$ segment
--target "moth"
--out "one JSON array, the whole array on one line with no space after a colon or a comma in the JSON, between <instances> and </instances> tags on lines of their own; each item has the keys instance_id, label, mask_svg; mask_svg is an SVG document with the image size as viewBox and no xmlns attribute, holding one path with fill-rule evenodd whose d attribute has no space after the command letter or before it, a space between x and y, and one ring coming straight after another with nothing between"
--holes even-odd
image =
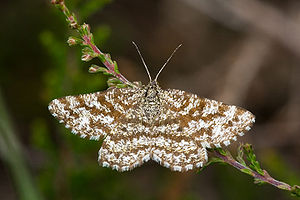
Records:
<instances>
[{"instance_id":1,"label":"moth","mask_svg":"<svg viewBox=\"0 0 300 200\"><path fill-rule=\"evenodd\" d=\"M162 89L156 81L159 75L179 47L176 48L157 74L155 80L151 78L148 68L137 46L134 44L145 67L150 80L147 85L135 83L130 87L123 88L111 87L105 91L64 97L51 101L48 107L51 114L75 134L93 140L104 140L98 154L98 163L104 167L109 167L118 171L127 171L141 165L151 159L172 170L182 172L202 167L208 159L207 148L218 148L229 145L233 141L237 141L237 136L241 136L250 129L255 120L254 114L242 108L206 98L201 98L194 94L176 89Z\"/></svg>"}]
</instances>

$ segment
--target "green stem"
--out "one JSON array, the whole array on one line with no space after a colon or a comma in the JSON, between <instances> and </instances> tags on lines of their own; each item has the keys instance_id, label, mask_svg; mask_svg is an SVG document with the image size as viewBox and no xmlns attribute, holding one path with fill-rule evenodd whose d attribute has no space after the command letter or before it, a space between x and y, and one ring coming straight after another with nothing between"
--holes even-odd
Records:
<instances>
[{"instance_id":1,"label":"green stem","mask_svg":"<svg viewBox=\"0 0 300 200\"><path fill-rule=\"evenodd\" d=\"M12 124L7 112L2 95L1 90L0 91L0 154L3 159L9 168L15 183L16 188L20 199L25 200L37 200L42 199L36 188L33 183L32 178L26 165L24 161L24 156L22 153L22 149L18 139L13 128Z\"/></svg>"}]
</instances>

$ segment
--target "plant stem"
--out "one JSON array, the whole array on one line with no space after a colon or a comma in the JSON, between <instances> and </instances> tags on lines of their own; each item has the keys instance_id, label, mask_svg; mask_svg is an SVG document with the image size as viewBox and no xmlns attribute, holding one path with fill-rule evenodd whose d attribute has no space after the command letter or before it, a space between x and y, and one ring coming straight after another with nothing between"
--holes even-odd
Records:
<instances>
[{"instance_id":1,"label":"plant stem","mask_svg":"<svg viewBox=\"0 0 300 200\"><path fill-rule=\"evenodd\" d=\"M23 200L38 200L42 198L34 185L33 181L25 162L24 157L20 143L13 128L13 126L9 116L0 90L0 154L2 158L5 162L9 168L15 183L17 190L19 198Z\"/></svg>"},{"instance_id":2,"label":"plant stem","mask_svg":"<svg viewBox=\"0 0 300 200\"><path fill-rule=\"evenodd\" d=\"M120 73L115 72L115 67L116 63L110 61L112 60L105 58L104 62L103 63L107 68L110 71L107 71L118 79L123 83L129 85L133 85ZM100 51L98 47L91 42L91 38L86 35L85 34L82 38L87 45L90 46L94 53L95 53L104 57L108 57L105 54Z\"/></svg>"},{"instance_id":3,"label":"plant stem","mask_svg":"<svg viewBox=\"0 0 300 200\"><path fill-rule=\"evenodd\" d=\"M292 191L294 187L293 187L288 184L277 180L272 177L268 174L266 170L263 170L264 174L265 175L262 175L248 167L240 163L228 155L222 155L219 151L215 150L212 152L216 155L215 156L221 159L226 163L232 166L241 171L250 175L255 178L272 185L280 189L287 190L292 192Z\"/></svg>"},{"instance_id":4,"label":"plant stem","mask_svg":"<svg viewBox=\"0 0 300 200\"><path fill-rule=\"evenodd\" d=\"M102 52L99 49L94 43L93 39L93 35L91 34L89 25L84 23L83 25L79 25L75 15L71 13L65 4L64 0L52 0L51 3L57 6L64 14L68 23L71 28L76 30L80 35L82 41L78 42L83 46L88 47L88 51L84 54L82 58L83 61L88 61L95 57L98 57L108 70L105 72L112 75L118 79L123 83L130 86L135 87L135 85L133 84L124 77L118 70L117 63L114 61L112 61L109 55ZM76 41L73 42L76 43ZM89 52L90 49L91 52Z\"/></svg>"}]
</instances>

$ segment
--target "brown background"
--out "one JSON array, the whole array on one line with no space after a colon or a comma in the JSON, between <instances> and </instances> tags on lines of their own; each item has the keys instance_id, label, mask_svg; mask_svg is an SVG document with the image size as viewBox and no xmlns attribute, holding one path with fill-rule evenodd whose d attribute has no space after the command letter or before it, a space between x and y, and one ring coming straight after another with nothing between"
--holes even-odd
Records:
<instances>
[{"instance_id":1,"label":"brown background","mask_svg":"<svg viewBox=\"0 0 300 200\"><path fill-rule=\"evenodd\" d=\"M244 107L256 115L257 120L252 130L240 140L253 144L262 167L275 177L291 184L299 184L300 170L300 90L300 2L296 0L250 0L156 0L142 1L116 0L90 13L85 8L89 1L74 1L65 2L79 17L91 25L98 47L105 52L109 52L118 63L120 71L131 81L141 80L145 85L149 80L136 51L130 41L135 41L139 46L153 77L173 50L179 44L183 44L159 77L160 85L164 88L175 88L191 92L201 96ZM0 10L1 16L0 83L3 106L11 118L6 121L2 118L4 126L11 123L16 142L20 148L21 156L29 171L35 189L46 199L209 199L294 199L287 194L269 185L258 186L253 184L251 178L230 167L219 165L211 165L200 173L173 173L152 161L130 172L120 173L97 166L97 152L100 147L100 142L87 141L72 135L55 121L47 111L47 103L54 98L74 94L85 93L105 89L105 76L88 74L88 65L99 61L92 61L87 64L80 62L79 47L69 48L65 42L69 35L77 35L68 29L62 14L47 1L34 0L30 1L3 1ZM14 158L9 149L11 144L7 143L1 128L0 189L0 199L17 199L22 197L9 160ZM237 143L230 148L235 153Z\"/></svg>"}]
</instances>

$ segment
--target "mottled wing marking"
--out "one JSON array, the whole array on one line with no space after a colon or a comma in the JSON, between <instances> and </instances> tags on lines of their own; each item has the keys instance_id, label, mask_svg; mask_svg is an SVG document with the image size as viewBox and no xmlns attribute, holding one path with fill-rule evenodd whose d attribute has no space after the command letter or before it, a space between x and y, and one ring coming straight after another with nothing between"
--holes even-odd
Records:
<instances>
[{"instance_id":1,"label":"mottled wing marking","mask_svg":"<svg viewBox=\"0 0 300 200\"><path fill-rule=\"evenodd\" d=\"M187 171L196 168L202 167L207 160L207 152L206 148L219 147L222 145L229 145L231 140L236 140L236 135L243 135L244 132L249 130L254 121L254 117L250 112L235 106L231 106L212 100L204 98L200 98L196 95L178 90L170 89L163 92L160 97L164 109L160 117L160 121L158 125L153 127L154 136L153 141L153 146L151 152L151 158L164 166L169 168L174 171Z\"/></svg>"},{"instance_id":2,"label":"mottled wing marking","mask_svg":"<svg viewBox=\"0 0 300 200\"><path fill-rule=\"evenodd\" d=\"M138 94L135 89L129 88L117 89L119 88L112 88L104 92L99 92L74 96L68 96L54 100L48 105L49 110L54 117L58 119L60 123L64 123L67 128L71 129L72 133L78 134L83 138L88 137L89 139L98 140L101 138L105 137L109 134L113 134L112 130L114 130L119 126L121 119L123 121L131 117L131 113L134 109L136 102L135 98ZM126 110L126 112L122 111Z\"/></svg>"},{"instance_id":3,"label":"mottled wing marking","mask_svg":"<svg viewBox=\"0 0 300 200\"><path fill-rule=\"evenodd\" d=\"M105 138L99 152L98 162L105 167L110 167L119 171L126 171L134 168L149 160L150 158L174 171L187 171L196 168L202 167L207 160L207 152L206 148L219 147L222 145L229 145L232 140L236 140L237 135L243 135L244 132L249 130L254 121L254 117L250 112L238 107L224 104L216 101L204 98L200 98L196 95L188 93L183 91L170 89L165 91L159 89L159 114L157 117L145 120L144 106L141 102L147 93L145 89L141 88L112 88L104 92L100 92L75 96L69 96L53 100L49 105L49 109L53 116L55 117L75 134L95 140Z\"/></svg>"},{"instance_id":4,"label":"mottled wing marking","mask_svg":"<svg viewBox=\"0 0 300 200\"><path fill-rule=\"evenodd\" d=\"M143 125L136 114L137 105L142 91L131 88L125 88L119 89L115 87L104 92L99 92L75 96L69 96L53 100L49 105L49 109L53 116L55 117L75 134L79 134L82 138L86 137L97 140L100 138L105 138L99 152L98 162L104 167L110 167L119 171L126 171L138 166L150 159L150 150L151 146L149 138L150 128Z\"/></svg>"},{"instance_id":5,"label":"mottled wing marking","mask_svg":"<svg viewBox=\"0 0 300 200\"><path fill-rule=\"evenodd\" d=\"M201 147L206 148L221 147L221 145L229 145L232 140L236 140L237 135L243 136L244 132L249 131L255 120L255 118L253 114L246 110L235 106L225 104L221 102L204 98L199 98L197 95L188 93L187 92L173 89L170 89L165 91L161 98L165 99L168 108L166 112L170 112L165 116L170 116L164 120L180 125L178 127L179 131L173 131L168 134L174 135L190 137Z\"/></svg>"},{"instance_id":6,"label":"mottled wing marking","mask_svg":"<svg viewBox=\"0 0 300 200\"><path fill-rule=\"evenodd\" d=\"M205 148L199 147L193 139L189 137L181 136L174 136L170 134L166 134L166 132L161 132L161 134L155 138L153 138L153 146L151 152L151 158L162 165L174 171L181 171L181 172L190 170L196 168L202 167L203 163L207 161L207 152Z\"/></svg>"},{"instance_id":7,"label":"mottled wing marking","mask_svg":"<svg viewBox=\"0 0 300 200\"><path fill-rule=\"evenodd\" d=\"M125 134L112 134L111 136L107 136L104 141L99 151L99 155L98 160L100 164L104 167L110 167L118 171L127 171L139 166L150 159L150 142L148 136L142 132L140 132L128 137L119 136Z\"/></svg>"}]
</instances>

